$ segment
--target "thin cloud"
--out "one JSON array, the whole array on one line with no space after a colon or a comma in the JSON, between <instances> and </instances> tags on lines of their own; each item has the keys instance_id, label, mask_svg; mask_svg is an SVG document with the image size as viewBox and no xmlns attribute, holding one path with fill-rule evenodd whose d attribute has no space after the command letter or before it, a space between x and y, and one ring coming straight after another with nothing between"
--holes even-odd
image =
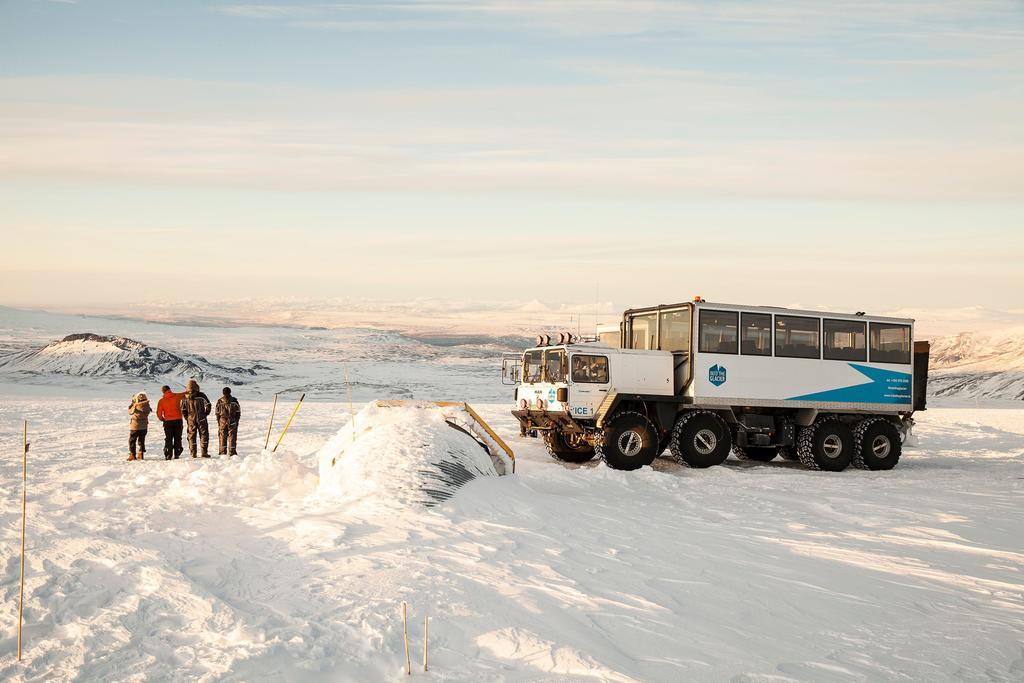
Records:
<instances>
[{"instance_id":1,"label":"thin cloud","mask_svg":"<svg viewBox=\"0 0 1024 683\"><path fill-rule=\"evenodd\" d=\"M716 3L658 0L471 0L439 2L428 0L421 2L314 3L294 5L241 3L218 7L217 12L252 19L302 20L293 24L300 27L375 30L403 29L436 30L456 27L498 30L521 29L580 35L617 35L699 30L705 37L744 39L760 42L803 38L820 40L824 33L841 33L856 29L892 30L898 26L917 33L957 30L962 19L984 15L997 25L1002 20L1012 20L1020 10L1016 2L956 2L952 0L919 0L895 4L889 2L823 3L816 0L792 0L783 3L721 2Z\"/></svg>"}]
</instances>

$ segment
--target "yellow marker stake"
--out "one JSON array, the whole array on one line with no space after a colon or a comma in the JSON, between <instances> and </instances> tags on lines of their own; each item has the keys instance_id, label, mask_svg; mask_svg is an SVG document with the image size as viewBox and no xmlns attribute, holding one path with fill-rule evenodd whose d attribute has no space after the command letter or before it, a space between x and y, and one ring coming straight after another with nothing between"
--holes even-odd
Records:
<instances>
[{"instance_id":1,"label":"yellow marker stake","mask_svg":"<svg viewBox=\"0 0 1024 683\"><path fill-rule=\"evenodd\" d=\"M344 370L345 381L347 389L349 402L350 414L350 420L352 424L352 440L354 444L356 435L355 432L356 427L355 420L355 416L353 407L351 386L349 380L347 366Z\"/></svg>"},{"instance_id":2,"label":"yellow marker stake","mask_svg":"<svg viewBox=\"0 0 1024 683\"><path fill-rule=\"evenodd\" d=\"M274 418L276 410L276 405L278 396L275 393L272 408L272 412L270 417L270 421L268 425L268 429L265 442L264 451L269 447L269 440L271 435Z\"/></svg>"},{"instance_id":3,"label":"yellow marker stake","mask_svg":"<svg viewBox=\"0 0 1024 683\"><path fill-rule=\"evenodd\" d=\"M24 421L23 445L23 490L22 513L21 548L21 571L19 601L18 648L18 661L22 661L22 633L25 565L25 546L27 490L27 456L29 445L27 438L27 420Z\"/></svg>"},{"instance_id":4,"label":"yellow marker stake","mask_svg":"<svg viewBox=\"0 0 1024 683\"><path fill-rule=\"evenodd\" d=\"M428 645L428 635L429 631L428 616L424 615L424 638L423 671L426 672L428 671L428 655L427 651Z\"/></svg>"},{"instance_id":5,"label":"yellow marker stake","mask_svg":"<svg viewBox=\"0 0 1024 683\"><path fill-rule=\"evenodd\" d=\"M303 393L288 420L272 452L276 452L276 451L289 428L300 406L304 399L305 394Z\"/></svg>"},{"instance_id":6,"label":"yellow marker stake","mask_svg":"<svg viewBox=\"0 0 1024 683\"><path fill-rule=\"evenodd\" d=\"M407 605L404 601L402 604L403 630L406 662L406 667L407 675L411 675L411 664L409 644L407 618Z\"/></svg>"}]
</instances>

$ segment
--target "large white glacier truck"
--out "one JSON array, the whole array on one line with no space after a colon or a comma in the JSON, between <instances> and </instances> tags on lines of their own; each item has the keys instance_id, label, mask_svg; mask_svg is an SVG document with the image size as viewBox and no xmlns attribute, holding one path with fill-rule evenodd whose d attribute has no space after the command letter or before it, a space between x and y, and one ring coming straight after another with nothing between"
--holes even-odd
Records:
<instances>
[{"instance_id":1,"label":"large white glacier truck","mask_svg":"<svg viewBox=\"0 0 1024 683\"><path fill-rule=\"evenodd\" d=\"M514 414L526 435L541 436L553 458L579 464L600 455L611 468L631 470L650 464L667 448L676 461L696 469L721 464L733 450L742 459L769 461L779 456L818 470L841 471L851 465L868 470L887 470L896 466L915 411L925 409L928 342L914 342L912 319L711 303L697 297L694 301L625 311L619 325L600 328L595 338L582 340L563 332L555 342L542 334L536 347L504 360L503 382L516 385Z\"/></svg>"}]
</instances>

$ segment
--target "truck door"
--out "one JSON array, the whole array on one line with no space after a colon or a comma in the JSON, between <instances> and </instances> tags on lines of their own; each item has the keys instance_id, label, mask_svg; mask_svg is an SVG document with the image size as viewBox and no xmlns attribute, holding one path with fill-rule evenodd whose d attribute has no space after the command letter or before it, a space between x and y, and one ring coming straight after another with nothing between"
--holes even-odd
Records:
<instances>
[{"instance_id":1,"label":"truck door","mask_svg":"<svg viewBox=\"0 0 1024 683\"><path fill-rule=\"evenodd\" d=\"M570 414L574 417L585 419L594 417L598 408L604 400L608 393L610 385L609 365L607 356L595 354L573 354L570 361L570 375L569 406Z\"/></svg>"}]
</instances>

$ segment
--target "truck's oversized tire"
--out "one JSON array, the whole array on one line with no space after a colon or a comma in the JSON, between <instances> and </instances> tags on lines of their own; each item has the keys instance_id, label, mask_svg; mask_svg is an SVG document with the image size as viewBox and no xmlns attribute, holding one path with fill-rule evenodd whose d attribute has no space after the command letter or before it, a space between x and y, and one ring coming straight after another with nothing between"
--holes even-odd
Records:
<instances>
[{"instance_id":1,"label":"truck's oversized tire","mask_svg":"<svg viewBox=\"0 0 1024 683\"><path fill-rule=\"evenodd\" d=\"M764 447L750 446L742 447L734 446L733 451L740 460L745 460L763 462L770 462L775 458L779 451L777 447Z\"/></svg>"},{"instance_id":2,"label":"truck's oversized tire","mask_svg":"<svg viewBox=\"0 0 1024 683\"><path fill-rule=\"evenodd\" d=\"M902 443L899 430L894 424L885 418L877 417L864 419L853 429L854 441L853 465L859 468L871 470L890 470L898 463L902 450Z\"/></svg>"},{"instance_id":3,"label":"truck's oversized tire","mask_svg":"<svg viewBox=\"0 0 1024 683\"><path fill-rule=\"evenodd\" d=\"M658 454L659 439L654 424L645 416L637 412L625 411L617 414L607 423L598 442L596 450L604 459L607 466L620 470L635 470L652 463Z\"/></svg>"},{"instance_id":4,"label":"truck's oversized tire","mask_svg":"<svg viewBox=\"0 0 1024 683\"><path fill-rule=\"evenodd\" d=\"M797 446L797 454L802 464L809 469L836 472L844 470L849 466L854 455L854 437L849 427L838 419L825 417L808 427L801 428L798 433Z\"/></svg>"},{"instance_id":5,"label":"truck's oversized tire","mask_svg":"<svg viewBox=\"0 0 1024 683\"><path fill-rule=\"evenodd\" d=\"M732 437L728 426L720 416L710 411L697 410L683 413L679 418L673 428L669 446L673 458L683 465L694 468L703 468L719 465L726 460L732 446Z\"/></svg>"},{"instance_id":6,"label":"truck's oversized tire","mask_svg":"<svg viewBox=\"0 0 1024 683\"><path fill-rule=\"evenodd\" d=\"M589 443L576 446L571 445L568 439L560 432L556 430L546 430L543 437L546 449L554 459L571 463L582 463L591 460L595 455L595 450Z\"/></svg>"}]
</instances>

